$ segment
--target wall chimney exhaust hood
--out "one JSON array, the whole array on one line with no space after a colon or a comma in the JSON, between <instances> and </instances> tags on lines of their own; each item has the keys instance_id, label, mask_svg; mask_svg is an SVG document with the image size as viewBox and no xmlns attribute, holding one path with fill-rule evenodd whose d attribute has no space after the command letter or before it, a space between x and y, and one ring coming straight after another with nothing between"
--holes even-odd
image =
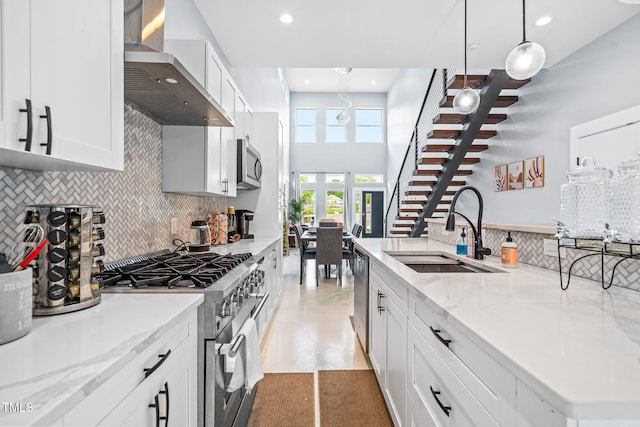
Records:
<instances>
[{"instance_id":1,"label":"wall chimney exhaust hood","mask_svg":"<svg viewBox=\"0 0 640 427\"><path fill-rule=\"evenodd\" d=\"M232 127L234 123L230 117L184 66L172 54L162 52L164 40L164 0L125 0L124 9L125 44L124 67L124 92L125 102L160 123L166 125L201 126L217 126Z\"/></svg>"}]
</instances>

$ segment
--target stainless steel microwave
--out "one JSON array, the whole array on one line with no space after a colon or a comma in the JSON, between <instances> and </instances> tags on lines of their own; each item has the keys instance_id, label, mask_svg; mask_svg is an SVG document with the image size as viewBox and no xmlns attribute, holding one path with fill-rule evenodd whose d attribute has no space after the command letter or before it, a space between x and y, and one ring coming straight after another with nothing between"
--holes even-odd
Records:
<instances>
[{"instance_id":1,"label":"stainless steel microwave","mask_svg":"<svg viewBox=\"0 0 640 427\"><path fill-rule=\"evenodd\" d=\"M262 166L260 158L260 154L255 147L250 144L248 139L237 139L237 188L246 190L260 188L261 186Z\"/></svg>"}]
</instances>

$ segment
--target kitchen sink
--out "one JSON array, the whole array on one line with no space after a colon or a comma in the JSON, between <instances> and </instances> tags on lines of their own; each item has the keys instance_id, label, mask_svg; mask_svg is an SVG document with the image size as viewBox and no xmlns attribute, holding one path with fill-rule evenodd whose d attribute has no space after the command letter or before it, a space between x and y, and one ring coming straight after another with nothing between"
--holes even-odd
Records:
<instances>
[{"instance_id":1,"label":"kitchen sink","mask_svg":"<svg viewBox=\"0 0 640 427\"><path fill-rule=\"evenodd\" d=\"M503 271L487 266L478 266L461 260L456 258L451 258L442 254L417 253L395 252L385 252L407 266L420 273L494 273Z\"/></svg>"}]
</instances>

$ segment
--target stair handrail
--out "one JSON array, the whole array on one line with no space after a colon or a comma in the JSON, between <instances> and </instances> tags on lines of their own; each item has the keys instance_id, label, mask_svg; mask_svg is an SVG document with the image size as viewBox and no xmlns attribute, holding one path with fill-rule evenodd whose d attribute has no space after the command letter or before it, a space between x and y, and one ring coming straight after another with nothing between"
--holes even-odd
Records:
<instances>
[{"instance_id":1,"label":"stair handrail","mask_svg":"<svg viewBox=\"0 0 640 427\"><path fill-rule=\"evenodd\" d=\"M425 109L431 110L435 107L439 107L442 101L446 100L447 87L450 76L455 77L455 70L443 69L434 69L431 76L416 122L395 183L393 191L389 199L389 203L385 213L385 231L384 235L388 237L390 232L389 220L393 221L400 211L401 202L401 184L403 176L409 171L417 170L420 156L420 136L427 135L428 132L420 132L425 117ZM408 163L409 153L414 149L413 164ZM433 116L428 117L429 122L433 127ZM435 92L441 96L434 96ZM430 99L431 100L434 105L429 104ZM441 84L433 85L437 82Z\"/></svg>"}]
</instances>

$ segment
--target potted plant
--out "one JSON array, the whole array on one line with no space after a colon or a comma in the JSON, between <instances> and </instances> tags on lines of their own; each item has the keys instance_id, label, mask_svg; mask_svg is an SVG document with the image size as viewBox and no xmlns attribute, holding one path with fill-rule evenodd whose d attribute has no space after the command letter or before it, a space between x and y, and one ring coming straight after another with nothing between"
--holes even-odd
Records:
<instances>
[{"instance_id":1,"label":"potted plant","mask_svg":"<svg viewBox=\"0 0 640 427\"><path fill-rule=\"evenodd\" d=\"M290 208L290 212L289 216L291 220L295 223L300 223L302 220L304 205L302 199L297 199L293 198L289 204Z\"/></svg>"}]
</instances>

